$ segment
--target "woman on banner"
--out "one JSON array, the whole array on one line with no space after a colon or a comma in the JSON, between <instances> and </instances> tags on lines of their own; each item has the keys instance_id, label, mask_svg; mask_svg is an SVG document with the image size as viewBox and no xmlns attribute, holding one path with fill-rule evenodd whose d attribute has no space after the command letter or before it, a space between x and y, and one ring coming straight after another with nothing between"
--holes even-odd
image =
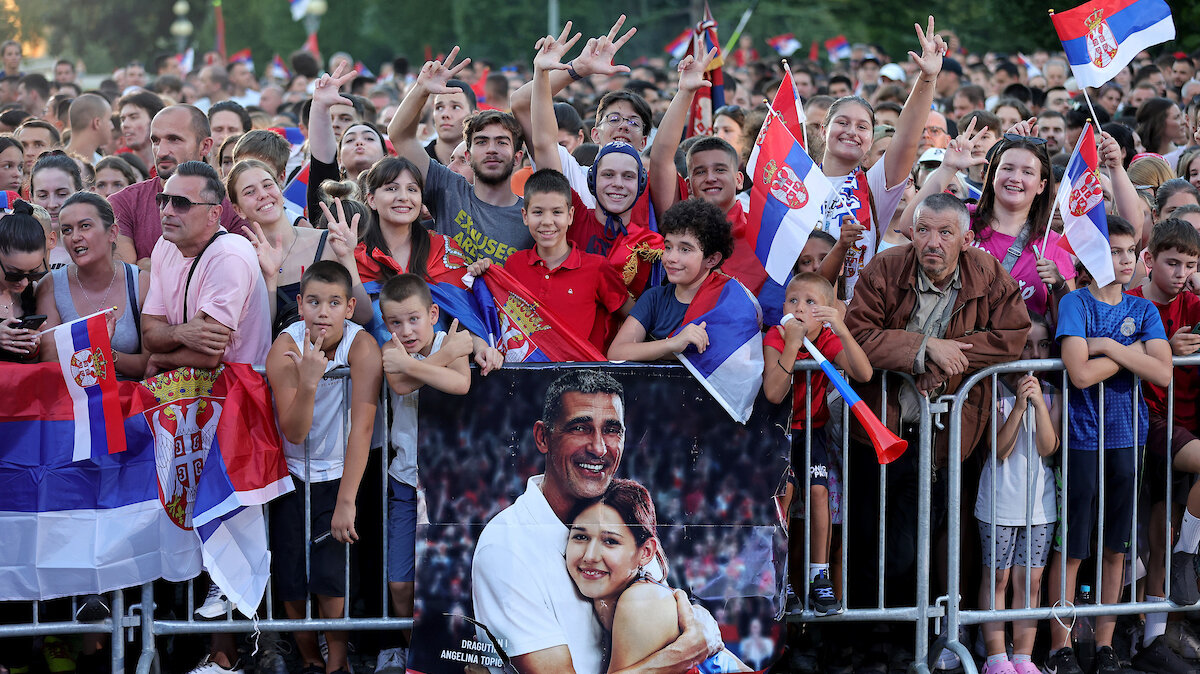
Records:
<instances>
[{"instance_id":1,"label":"woman on banner","mask_svg":"<svg viewBox=\"0 0 1200 674\"><path fill-rule=\"evenodd\" d=\"M677 607L672 588L666 583L668 564L657 534L656 514L649 492L635 480L614 479L603 495L596 499L582 501L572 510L565 558L569 574L582 595L591 600L598 619L611 641L608 650L608 671L616 671L635 664L672 643L680 635ZM690 671L708 674L719 672L745 672L753 671L725 648Z\"/></svg>"},{"instance_id":2,"label":"woman on banner","mask_svg":"<svg viewBox=\"0 0 1200 674\"><path fill-rule=\"evenodd\" d=\"M149 274L128 263L116 260L114 256L117 233L113 209L105 198L92 192L77 192L65 200L58 212L60 244L70 255L70 264L50 272L50 276L39 284L36 291L37 313L47 316L44 329L115 307L111 344L117 376L124 379L137 380L144 378L148 354L143 351L141 341L140 310L149 287Z\"/></svg>"},{"instance_id":3,"label":"woman on banner","mask_svg":"<svg viewBox=\"0 0 1200 674\"><path fill-rule=\"evenodd\" d=\"M42 323L36 317L35 283L43 278L49 271L46 258L46 235L41 225L33 214L33 207L25 201L17 200L9 213L0 218L0 331L0 362L32 362L37 360L40 342L38 333ZM27 316L31 317L26 322L21 319Z\"/></svg>"},{"instance_id":4,"label":"woman on banner","mask_svg":"<svg viewBox=\"0 0 1200 674\"><path fill-rule=\"evenodd\" d=\"M874 255L881 237L879 229L888 225L904 193L931 106L946 46L942 39L934 33L934 19L930 15L926 31L915 25L921 53L909 52L909 56L920 67L920 74L897 122L893 140L882 158L865 171L861 167L872 145L875 118L872 105L861 97L849 96L838 99L829 108L825 118L825 151L820 158L820 168L834 186L835 193L825 208L822 230L838 238L838 244L822 264L820 273L831 281L843 276L845 299L851 298L861 270Z\"/></svg>"}]
</instances>

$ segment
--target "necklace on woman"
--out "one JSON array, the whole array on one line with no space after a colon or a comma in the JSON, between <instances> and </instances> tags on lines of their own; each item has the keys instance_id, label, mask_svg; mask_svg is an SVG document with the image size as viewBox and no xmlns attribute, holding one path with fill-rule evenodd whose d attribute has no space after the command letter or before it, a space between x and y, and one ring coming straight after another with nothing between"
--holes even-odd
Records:
<instances>
[{"instance_id":1,"label":"necklace on woman","mask_svg":"<svg viewBox=\"0 0 1200 674\"><path fill-rule=\"evenodd\" d=\"M282 275L285 262L290 256L299 238L299 234L296 230L295 226L292 226L293 236L293 240L287 252L281 261L278 273Z\"/></svg>"},{"instance_id":2,"label":"necklace on woman","mask_svg":"<svg viewBox=\"0 0 1200 674\"><path fill-rule=\"evenodd\" d=\"M117 273L117 269L113 266L113 274L110 283L101 299L101 304L95 304L88 294L80 278L77 264L75 267L75 280L83 295L85 300L91 308L108 306L106 303L110 292L115 284Z\"/></svg>"}]
</instances>

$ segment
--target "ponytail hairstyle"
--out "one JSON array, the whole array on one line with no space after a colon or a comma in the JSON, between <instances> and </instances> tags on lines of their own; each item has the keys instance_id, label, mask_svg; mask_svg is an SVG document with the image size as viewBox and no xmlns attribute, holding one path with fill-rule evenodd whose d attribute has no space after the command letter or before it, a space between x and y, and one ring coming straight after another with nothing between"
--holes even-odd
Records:
<instances>
[{"instance_id":1,"label":"ponytail hairstyle","mask_svg":"<svg viewBox=\"0 0 1200 674\"><path fill-rule=\"evenodd\" d=\"M356 244L363 242L367 228L367 224L372 216L371 212L360 196L361 192L360 186L357 181L349 179L338 181L327 179L320 185L320 193L321 201L336 215L337 209L335 199L340 199L341 207L345 214L347 222L352 221L355 215L359 215L358 238ZM327 223L323 211L312 215L314 227L326 229Z\"/></svg>"},{"instance_id":2,"label":"ponytail hairstyle","mask_svg":"<svg viewBox=\"0 0 1200 674\"><path fill-rule=\"evenodd\" d=\"M397 179L403 172L408 172L423 192L424 184L421 174L414 163L405 158L383 157L361 176L360 181L364 195L373 194L382 186ZM427 280L428 270L427 262L431 247L430 234L420 222L414 221L410 227L410 257L407 271ZM391 255L381 230L382 225L376 210L368 207L369 216L362 238L368 257L373 256L375 249ZM385 280L396 274L391 269L381 268Z\"/></svg>"},{"instance_id":3,"label":"ponytail hairstyle","mask_svg":"<svg viewBox=\"0 0 1200 674\"><path fill-rule=\"evenodd\" d=\"M14 203L10 212L0 217L0 252L7 253L25 253L40 252L45 255L47 236L42 226L34 215L34 208L29 202L18 199Z\"/></svg>"}]
</instances>

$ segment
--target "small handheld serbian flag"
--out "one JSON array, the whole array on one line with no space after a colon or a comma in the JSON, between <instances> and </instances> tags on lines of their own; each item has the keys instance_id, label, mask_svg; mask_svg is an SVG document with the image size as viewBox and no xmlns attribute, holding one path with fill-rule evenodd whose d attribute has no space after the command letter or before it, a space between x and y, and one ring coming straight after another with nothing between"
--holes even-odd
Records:
<instances>
[{"instance_id":1,"label":"small handheld serbian flag","mask_svg":"<svg viewBox=\"0 0 1200 674\"><path fill-rule=\"evenodd\" d=\"M786 57L790 56L798 50L801 46L800 42L796 39L793 33L784 34L768 38L766 42L782 56Z\"/></svg>"},{"instance_id":2,"label":"small handheld serbian flag","mask_svg":"<svg viewBox=\"0 0 1200 674\"><path fill-rule=\"evenodd\" d=\"M830 61L838 61L850 58L852 52L847 38L843 35L839 35L831 39L825 41L825 45Z\"/></svg>"},{"instance_id":3,"label":"small handheld serbian flag","mask_svg":"<svg viewBox=\"0 0 1200 674\"><path fill-rule=\"evenodd\" d=\"M770 277L781 285L785 285L794 264L816 224L821 221L821 209L834 188L796 140L787 130L780 115L772 113L768 115L753 149L747 168L752 184L750 191L750 209L747 219L747 238Z\"/></svg>"},{"instance_id":4,"label":"small handheld serbian flag","mask_svg":"<svg viewBox=\"0 0 1200 674\"><path fill-rule=\"evenodd\" d=\"M683 31L675 38L664 47L664 51L670 54L676 60L681 59L685 56L692 41L694 30L689 27Z\"/></svg>"},{"instance_id":5,"label":"small handheld serbian flag","mask_svg":"<svg viewBox=\"0 0 1200 674\"><path fill-rule=\"evenodd\" d=\"M63 378L74 408L74 444L73 459L78 462L96 455L122 452L125 448L124 416L121 406L111 345L106 320L109 309L56 327L50 330L54 338Z\"/></svg>"},{"instance_id":6,"label":"small handheld serbian flag","mask_svg":"<svg viewBox=\"0 0 1200 674\"><path fill-rule=\"evenodd\" d=\"M294 209L306 213L307 207L307 193L310 170L310 162L305 162L292 180L287 183L282 193L288 205ZM312 214L315 219L317 214Z\"/></svg>"},{"instance_id":7,"label":"small handheld serbian flag","mask_svg":"<svg viewBox=\"0 0 1200 674\"><path fill-rule=\"evenodd\" d=\"M1064 223L1063 237L1060 242L1082 261L1090 274L1101 288L1113 282L1115 278L1109 244L1107 222L1100 177L1094 129L1088 121L1068 164L1056 200L1056 205L1062 216Z\"/></svg>"},{"instance_id":8,"label":"small handheld serbian flag","mask_svg":"<svg viewBox=\"0 0 1200 674\"><path fill-rule=\"evenodd\" d=\"M290 72L281 58L278 54L275 54L272 59L270 67L268 71L268 75L273 78L279 80L286 80L290 78Z\"/></svg>"},{"instance_id":9,"label":"small handheld serbian flag","mask_svg":"<svg viewBox=\"0 0 1200 674\"><path fill-rule=\"evenodd\" d=\"M236 52L229 57L229 65L238 64L244 64L252 73L254 70L254 66L251 49L245 48Z\"/></svg>"},{"instance_id":10,"label":"small handheld serbian flag","mask_svg":"<svg viewBox=\"0 0 1200 674\"><path fill-rule=\"evenodd\" d=\"M760 306L749 290L738 281L715 269L702 283L685 314L683 323L677 333L690 323L704 323L710 343L702 354L691 344L677 356L682 363L713 396L718 403L739 423L745 424L751 415L755 398L762 384L763 358L761 325L762 313Z\"/></svg>"},{"instance_id":11,"label":"small handheld serbian flag","mask_svg":"<svg viewBox=\"0 0 1200 674\"><path fill-rule=\"evenodd\" d=\"M1110 80L1146 48L1175 39L1176 32L1169 6L1164 0L1094 0L1051 17L1078 85L1082 87L1099 87Z\"/></svg>"}]
</instances>

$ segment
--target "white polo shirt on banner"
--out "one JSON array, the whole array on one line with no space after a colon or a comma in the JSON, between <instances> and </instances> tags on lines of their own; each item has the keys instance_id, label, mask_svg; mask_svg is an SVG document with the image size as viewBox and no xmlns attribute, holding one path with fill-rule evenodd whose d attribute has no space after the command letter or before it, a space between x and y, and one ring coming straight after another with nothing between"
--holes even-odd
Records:
<instances>
[{"instance_id":1,"label":"white polo shirt on banner","mask_svg":"<svg viewBox=\"0 0 1200 674\"><path fill-rule=\"evenodd\" d=\"M541 491L544 475L529 477L526 492L487 524L479 538L474 555L472 573L472 590L476 620L489 627L509 656L518 656L565 644L570 652L575 672L582 674L597 674L603 670L603 630L595 615L591 601L580 595L566 568L565 555L569 530L553 511ZM486 642L488 638L480 632L480 640Z\"/></svg>"}]
</instances>

